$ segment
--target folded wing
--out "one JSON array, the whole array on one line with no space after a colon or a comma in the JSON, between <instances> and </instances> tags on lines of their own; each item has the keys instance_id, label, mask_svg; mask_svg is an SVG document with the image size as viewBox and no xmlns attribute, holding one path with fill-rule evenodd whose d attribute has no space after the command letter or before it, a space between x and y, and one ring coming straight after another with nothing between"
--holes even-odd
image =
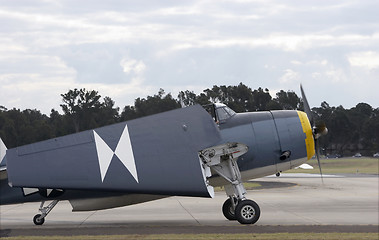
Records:
<instances>
[{"instance_id":1,"label":"folded wing","mask_svg":"<svg viewBox=\"0 0 379 240\"><path fill-rule=\"evenodd\" d=\"M13 187L22 187L56 189L76 189L150 194L169 195L199 196L208 197L213 195L213 190L207 183L202 163L199 158L198 151L220 143L221 139L218 128L209 114L201 106L193 106L104 127L11 149L7 150L7 167L9 182Z\"/></svg>"}]
</instances>

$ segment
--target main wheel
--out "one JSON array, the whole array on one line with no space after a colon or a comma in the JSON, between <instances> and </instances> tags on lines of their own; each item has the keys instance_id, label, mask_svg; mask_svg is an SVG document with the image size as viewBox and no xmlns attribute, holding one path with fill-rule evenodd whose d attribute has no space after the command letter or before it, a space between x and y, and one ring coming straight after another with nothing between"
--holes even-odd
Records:
<instances>
[{"instance_id":1,"label":"main wheel","mask_svg":"<svg viewBox=\"0 0 379 240\"><path fill-rule=\"evenodd\" d=\"M227 219L232 221L237 220L236 218L234 209L230 198L228 199L227 199L224 203L222 207L222 211L224 215ZM236 202L237 200L233 198L235 201Z\"/></svg>"},{"instance_id":2,"label":"main wheel","mask_svg":"<svg viewBox=\"0 0 379 240\"><path fill-rule=\"evenodd\" d=\"M41 214L38 214L34 216L33 221L35 225L41 225L45 222L45 218L41 217Z\"/></svg>"},{"instance_id":3,"label":"main wheel","mask_svg":"<svg viewBox=\"0 0 379 240\"><path fill-rule=\"evenodd\" d=\"M257 203L251 200L243 200L238 203L235 210L235 216L238 222L242 224L253 224L257 222L260 216L260 209Z\"/></svg>"}]
</instances>

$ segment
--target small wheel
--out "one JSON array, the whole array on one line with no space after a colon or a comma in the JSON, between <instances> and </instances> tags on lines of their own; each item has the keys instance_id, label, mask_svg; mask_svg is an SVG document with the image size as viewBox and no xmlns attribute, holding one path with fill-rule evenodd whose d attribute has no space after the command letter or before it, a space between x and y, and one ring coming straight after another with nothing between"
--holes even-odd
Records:
<instances>
[{"instance_id":1,"label":"small wheel","mask_svg":"<svg viewBox=\"0 0 379 240\"><path fill-rule=\"evenodd\" d=\"M232 221L237 220L235 215L235 211L234 211L232 203L230 198L224 202L224 203L222 207L222 211L224 215L227 219ZM237 200L234 198L233 198L236 204Z\"/></svg>"},{"instance_id":2,"label":"small wheel","mask_svg":"<svg viewBox=\"0 0 379 240\"><path fill-rule=\"evenodd\" d=\"M40 216L43 216L40 214L38 214L34 216L33 221L35 225L41 225L45 222L45 218Z\"/></svg>"},{"instance_id":3,"label":"small wheel","mask_svg":"<svg viewBox=\"0 0 379 240\"><path fill-rule=\"evenodd\" d=\"M235 216L239 223L244 224L253 224L257 222L260 216L260 209L257 203L251 200L243 200L238 203L235 210Z\"/></svg>"}]
</instances>

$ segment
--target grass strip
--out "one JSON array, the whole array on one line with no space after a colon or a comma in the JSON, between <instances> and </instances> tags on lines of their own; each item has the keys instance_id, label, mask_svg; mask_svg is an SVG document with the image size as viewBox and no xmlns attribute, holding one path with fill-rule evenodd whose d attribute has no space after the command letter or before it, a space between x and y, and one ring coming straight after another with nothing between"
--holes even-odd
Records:
<instances>
[{"instance_id":1,"label":"grass strip","mask_svg":"<svg viewBox=\"0 0 379 240\"><path fill-rule=\"evenodd\" d=\"M213 239L222 240L231 240L260 239L264 240L268 239L273 240L302 240L306 239L311 240L354 240L358 239L363 240L378 240L378 233L274 233L272 234L268 233L256 234L252 233L250 234L169 234L137 235L109 235L87 236L89 235L81 236L27 236L9 237L1 238L5 240L102 240L106 239L113 240L119 240L123 239L134 240L151 240L155 239L176 240L182 240L186 239L197 240L209 240Z\"/></svg>"},{"instance_id":2,"label":"grass strip","mask_svg":"<svg viewBox=\"0 0 379 240\"><path fill-rule=\"evenodd\" d=\"M364 157L360 158L341 158L333 159L321 159L322 172L326 174L358 174L356 173L363 174L379 174L379 158L367 158ZM285 172L288 173L319 173L318 164L316 159L312 159L306 162L307 163L315 168L310 170L298 169L294 169Z\"/></svg>"}]
</instances>

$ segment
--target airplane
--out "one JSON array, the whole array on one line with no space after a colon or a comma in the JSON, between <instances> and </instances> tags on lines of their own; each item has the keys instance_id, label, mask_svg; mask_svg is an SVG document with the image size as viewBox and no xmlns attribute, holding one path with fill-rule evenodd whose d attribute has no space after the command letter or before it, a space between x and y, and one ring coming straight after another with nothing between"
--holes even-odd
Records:
<instances>
[{"instance_id":1,"label":"airplane","mask_svg":"<svg viewBox=\"0 0 379 240\"><path fill-rule=\"evenodd\" d=\"M236 113L224 104L216 103L205 106L196 105L60 137L6 150L5 144L0 139L0 205L30 202L40 202L39 213L32 218L35 225L42 225L49 214L59 201L68 200L72 206L72 211L90 211L120 207L159 199L171 196L214 197L214 186L224 186L227 198L222 207L222 212L226 219L244 224L253 224L257 222L261 213L258 203L246 198L247 192L242 181L279 173L302 165L316 154L322 176L317 143L318 138L328 132L324 124L316 124L312 117L310 108L301 85L300 86L305 112L293 110L286 110ZM45 207L46 200L51 202Z\"/></svg>"}]
</instances>

